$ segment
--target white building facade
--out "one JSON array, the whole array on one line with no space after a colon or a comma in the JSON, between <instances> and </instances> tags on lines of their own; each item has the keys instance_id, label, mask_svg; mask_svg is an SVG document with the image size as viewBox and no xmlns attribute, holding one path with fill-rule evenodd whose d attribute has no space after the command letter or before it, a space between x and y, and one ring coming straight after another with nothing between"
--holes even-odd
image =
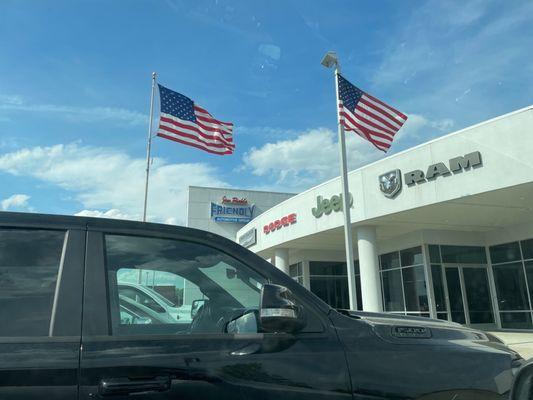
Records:
<instances>
[{"instance_id":1,"label":"white building facade","mask_svg":"<svg viewBox=\"0 0 533 400\"><path fill-rule=\"evenodd\" d=\"M533 329L533 106L517 111L450 134L350 172L351 212L355 257L354 264L358 309L447 319L484 329ZM251 250L269 260L331 305L340 308L348 308L348 283L345 255L340 179L336 178L290 198L272 207L238 230L234 239L254 235L255 241L242 243Z\"/></svg>"}]
</instances>

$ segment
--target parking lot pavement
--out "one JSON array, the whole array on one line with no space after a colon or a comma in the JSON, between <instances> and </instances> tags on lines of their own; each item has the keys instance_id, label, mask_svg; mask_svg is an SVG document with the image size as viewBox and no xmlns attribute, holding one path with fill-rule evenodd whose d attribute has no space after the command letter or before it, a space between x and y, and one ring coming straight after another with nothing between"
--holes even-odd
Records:
<instances>
[{"instance_id":1,"label":"parking lot pavement","mask_svg":"<svg viewBox=\"0 0 533 400\"><path fill-rule=\"evenodd\" d=\"M502 340L511 348L519 353L523 358L528 359L533 358L533 333L517 332L506 332L499 331L495 332L490 332Z\"/></svg>"}]
</instances>

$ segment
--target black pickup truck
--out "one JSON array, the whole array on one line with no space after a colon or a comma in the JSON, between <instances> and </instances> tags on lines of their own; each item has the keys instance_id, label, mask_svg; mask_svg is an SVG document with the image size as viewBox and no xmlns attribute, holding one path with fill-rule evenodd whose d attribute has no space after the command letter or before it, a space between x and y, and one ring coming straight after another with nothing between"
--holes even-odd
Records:
<instances>
[{"instance_id":1,"label":"black pickup truck","mask_svg":"<svg viewBox=\"0 0 533 400\"><path fill-rule=\"evenodd\" d=\"M11 399L177 399L181 400L226 399L347 399L492 400L509 398L513 379L524 360L494 337L450 322L333 309L257 255L217 235L193 229L138 222L31 214L0 213L0 400Z\"/></svg>"}]
</instances>

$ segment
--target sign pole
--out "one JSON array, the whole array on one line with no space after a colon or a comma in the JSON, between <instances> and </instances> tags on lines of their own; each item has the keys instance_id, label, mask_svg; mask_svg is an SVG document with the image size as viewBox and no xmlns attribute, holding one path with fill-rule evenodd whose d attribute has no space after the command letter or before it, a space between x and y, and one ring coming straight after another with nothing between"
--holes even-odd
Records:
<instances>
[{"instance_id":1,"label":"sign pole","mask_svg":"<svg viewBox=\"0 0 533 400\"><path fill-rule=\"evenodd\" d=\"M150 169L151 151L152 132L153 114L153 110L155 90L156 80L156 74L154 71L152 74L152 84L151 93L150 108L149 127L148 131L147 152L146 175L144 198L143 217L142 221L146 223L147 205L148 196L149 176Z\"/></svg>"},{"instance_id":2,"label":"sign pole","mask_svg":"<svg viewBox=\"0 0 533 400\"><path fill-rule=\"evenodd\" d=\"M356 286L354 264L353 247L350 210L350 195L348 181L346 148L344 127L341 121L339 105L339 91L338 76L340 73L340 66L338 60L335 63L335 73L334 71L336 93L338 128L338 136L340 159L340 167L342 187L342 207L344 219L345 246L349 296L349 306L351 310L357 310L357 305Z\"/></svg>"}]
</instances>

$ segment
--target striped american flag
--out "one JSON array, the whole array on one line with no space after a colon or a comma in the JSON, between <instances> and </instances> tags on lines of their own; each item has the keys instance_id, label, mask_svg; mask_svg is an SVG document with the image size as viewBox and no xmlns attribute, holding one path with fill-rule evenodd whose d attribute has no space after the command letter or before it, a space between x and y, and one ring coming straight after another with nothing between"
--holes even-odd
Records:
<instances>
[{"instance_id":1,"label":"striped american flag","mask_svg":"<svg viewBox=\"0 0 533 400\"><path fill-rule=\"evenodd\" d=\"M359 89L337 73L338 80L339 102L339 119L346 130L356 132L358 135L372 143L377 148L385 152L390 148L395 135L400 129L407 119L406 115Z\"/></svg>"},{"instance_id":2,"label":"striped american flag","mask_svg":"<svg viewBox=\"0 0 533 400\"><path fill-rule=\"evenodd\" d=\"M235 148L233 141L233 123L223 122L216 119L205 109L195 104L193 100L181 94L171 90L159 84L159 88L161 109L160 114L160 119L157 136L195 147L208 152L219 155L232 154Z\"/></svg>"}]
</instances>

